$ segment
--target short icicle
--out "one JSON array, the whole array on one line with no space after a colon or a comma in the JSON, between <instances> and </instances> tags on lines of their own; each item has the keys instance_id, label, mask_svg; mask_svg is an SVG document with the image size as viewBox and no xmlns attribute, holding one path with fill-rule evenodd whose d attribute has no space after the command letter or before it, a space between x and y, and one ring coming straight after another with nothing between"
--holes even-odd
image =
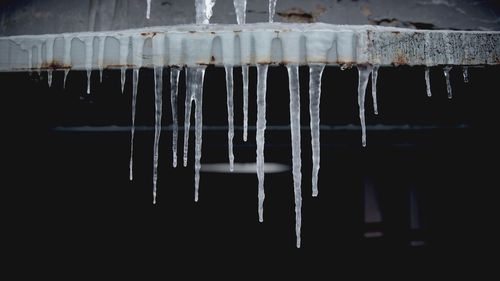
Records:
<instances>
[{"instance_id":1,"label":"short icicle","mask_svg":"<svg viewBox=\"0 0 500 281\"><path fill-rule=\"evenodd\" d=\"M153 204L156 204L157 186L157 179L158 157L158 153L159 143L161 131L162 105L162 94L163 72L163 67L155 67L154 70L155 92L155 125L154 146L153 169Z\"/></svg>"},{"instance_id":2,"label":"short icicle","mask_svg":"<svg viewBox=\"0 0 500 281\"><path fill-rule=\"evenodd\" d=\"M92 70L90 69L88 69L86 70L87 74L87 94L90 94L91 90L91 76Z\"/></svg>"},{"instance_id":3,"label":"short icicle","mask_svg":"<svg viewBox=\"0 0 500 281\"><path fill-rule=\"evenodd\" d=\"M63 89L67 88L66 87L66 83L67 77L69 73L70 69L64 69L64 73L63 84Z\"/></svg>"},{"instance_id":4,"label":"short icicle","mask_svg":"<svg viewBox=\"0 0 500 281\"><path fill-rule=\"evenodd\" d=\"M269 22L273 24L275 11L277 0L269 0Z\"/></svg>"},{"instance_id":5,"label":"short icicle","mask_svg":"<svg viewBox=\"0 0 500 281\"><path fill-rule=\"evenodd\" d=\"M120 69L121 73L121 92L124 93L124 89L126 80L126 67L122 66Z\"/></svg>"},{"instance_id":6,"label":"short icicle","mask_svg":"<svg viewBox=\"0 0 500 281\"><path fill-rule=\"evenodd\" d=\"M234 114L233 85L233 66L225 66L226 78L227 103L228 117L228 154L230 169L231 173L234 169L234 156L233 149L234 127Z\"/></svg>"},{"instance_id":7,"label":"short icicle","mask_svg":"<svg viewBox=\"0 0 500 281\"><path fill-rule=\"evenodd\" d=\"M248 81L249 70L249 66L247 65L243 65L242 68L243 89L243 139L245 143L247 141L248 129L248 87L249 79Z\"/></svg>"},{"instance_id":8,"label":"short icicle","mask_svg":"<svg viewBox=\"0 0 500 281\"><path fill-rule=\"evenodd\" d=\"M104 36L99 37L98 59L98 63L100 79L100 83L102 83L103 73L104 61L104 57L105 41L106 37L105 36Z\"/></svg>"},{"instance_id":9,"label":"short icicle","mask_svg":"<svg viewBox=\"0 0 500 281\"><path fill-rule=\"evenodd\" d=\"M374 113L376 115L378 115L377 93L377 82L379 66L378 65L374 65L372 71L371 75L372 79L372 97L373 101Z\"/></svg>"},{"instance_id":10,"label":"short icicle","mask_svg":"<svg viewBox=\"0 0 500 281\"><path fill-rule=\"evenodd\" d=\"M362 129L362 146L365 147L366 145L366 135L365 112L365 98L367 85L370 74L372 70L372 67L367 65L357 65L359 77L358 86L358 99L359 113L360 121Z\"/></svg>"},{"instance_id":11,"label":"short icicle","mask_svg":"<svg viewBox=\"0 0 500 281\"><path fill-rule=\"evenodd\" d=\"M50 88L52 84L52 80L53 74L52 76L53 72L52 69L48 69L47 72L47 79L49 88Z\"/></svg>"},{"instance_id":12,"label":"short icicle","mask_svg":"<svg viewBox=\"0 0 500 281\"><path fill-rule=\"evenodd\" d=\"M202 130L203 126L202 113L203 89L204 77L206 66L199 66L195 68L194 94L195 108L195 197L194 200L198 203L199 193L200 171L201 167L202 147Z\"/></svg>"},{"instance_id":13,"label":"short icicle","mask_svg":"<svg viewBox=\"0 0 500 281\"><path fill-rule=\"evenodd\" d=\"M453 94L452 93L452 89L450 79L450 75L449 73L452 68L451 66L445 66L443 69L443 71L446 81L448 97L450 99L452 99Z\"/></svg>"},{"instance_id":14,"label":"short icicle","mask_svg":"<svg viewBox=\"0 0 500 281\"><path fill-rule=\"evenodd\" d=\"M463 75L464 83L468 83L469 82L468 75L468 66L464 66L463 69Z\"/></svg>"},{"instance_id":15,"label":"short icicle","mask_svg":"<svg viewBox=\"0 0 500 281\"><path fill-rule=\"evenodd\" d=\"M129 172L129 178L131 182L133 179L133 159L134 145L135 125L136 103L139 78L139 69L134 67L133 72L133 81L132 94L131 115L131 130L130 151Z\"/></svg>"},{"instance_id":16,"label":"short icicle","mask_svg":"<svg viewBox=\"0 0 500 281\"><path fill-rule=\"evenodd\" d=\"M233 2L236 14L238 24L245 24L246 20L246 10L247 0L233 0Z\"/></svg>"},{"instance_id":17,"label":"short icicle","mask_svg":"<svg viewBox=\"0 0 500 281\"><path fill-rule=\"evenodd\" d=\"M196 20L196 24L209 24L210 19L212 15L212 9L215 4L215 0L195 0Z\"/></svg>"},{"instance_id":18,"label":"short icicle","mask_svg":"<svg viewBox=\"0 0 500 281\"><path fill-rule=\"evenodd\" d=\"M292 140L292 169L294 185L295 204L296 224L295 228L296 230L296 245L299 249L301 245L301 222L302 218L301 213L302 202L301 189L301 155L300 110L300 93L298 65L288 65L287 67L289 78L290 106L291 142Z\"/></svg>"},{"instance_id":19,"label":"short icicle","mask_svg":"<svg viewBox=\"0 0 500 281\"><path fill-rule=\"evenodd\" d=\"M146 18L149 19L150 19L151 2L151 1L152 0L147 0L147 5Z\"/></svg>"},{"instance_id":20,"label":"short icicle","mask_svg":"<svg viewBox=\"0 0 500 281\"><path fill-rule=\"evenodd\" d=\"M178 85L180 72L180 68L176 67L172 67L170 74L171 96L171 105L173 129L172 132L172 139L173 167L177 167L177 153L178 131L178 122L177 109L178 89Z\"/></svg>"},{"instance_id":21,"label":"short icicle","mask_svg":"<svg viewBox=\"0 0 500 281\"><path fill-rule=\"evenodd\" d=\"M263 204L265 199L264 180L265 173L264 172L264 151L265 141L266 119L266 102L267 80L268 65L264 64L258 64L257 67L258 78L257 83L257 121L256 142L257 146L256 155L256 160L258 183L258 206L259 222L263 222Z\"/></svg>"},{"instance_id":22,"label":"short icicle","mask_svg":"<svg viewBox=\"0 0 500 281\"><path fill-rule=\"evenodd\" d=\"M313 160L312 183L312 196L317 198L318 194L318 177L320 166L320 109L321 87L321 81L322 75L325 65L323 64L319 64L315 65L310 65L309 91L310 103L309 109L310 111L311 144L313 154L312 156Z\"/></svg>"},{"instance_id":23,"label":"short icicle","mask_svg":"<svg viewBox=\"0 0 500 281\"><path fill-rule=\"evenodd\" d=\"M429 67L425 67L425 77L427 93L427 96L430 97L432 96L430 81L430 71Z\"/></svg>"}]
</instances>

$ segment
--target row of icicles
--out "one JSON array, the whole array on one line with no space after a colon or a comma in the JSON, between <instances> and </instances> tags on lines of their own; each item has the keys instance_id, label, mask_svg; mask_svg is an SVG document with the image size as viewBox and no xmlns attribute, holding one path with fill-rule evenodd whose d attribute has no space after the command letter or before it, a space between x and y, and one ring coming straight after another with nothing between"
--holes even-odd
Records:
<instances>
[{"instance_id":1,"label":"row of icicles","mask_svg":"<svg viewBox=\"0 0 500 281\"><path fill-rule=\"evenodd\" d=\"M186 82L186 89L183 158L183 166L187 167L190 120L192 104L195 103L195 189L194 200L198 201L201 162L202 132L202 105L204 77L206 66L185 68ZM298 65L287 65L289 80L291 137L292 143L292 169L294 185L296 224L296 246L300 249L301 241L301 158L299 69ZM266 89L268 65L257 64L257 92L256 157L258 184L258 209L259 221L263 223L263 205L265 197L264 186L264 154L266 122ZM320 104L322 75L325 65L321 64L309 65L310 75L309 86L310 106L309 104L313 167L312 176L312 197L318 196L318 175L320 167ZM358 97L359 115L362 131L362 147L366 146L365 104L365 95L368 81L371 76L374 113L378 115L376 88L379 65L358 65ZM153 167L153 204L156 204L157 184L158 150L161 127L162 105L163 73L163 67L155 67L154 72L155 94L155 126ZM226 78L228 118L228 155L231 172L234 167L233 140L234 135L233 66L225 66ZM173 167L177 166L178 120L177 113L178 82L181 69L173 66L170 73L171 95L171 105L173 125ZM135 112L139 74L139 68L133 68L133 75L131 143L130 152L130 180L133 180L133 154L135 123ZM215 0L195 0L196 16L196 24L209 24ZM247 142L248 118L248 85L249 65L242 65L243 89L243 140ZM233 0L238 24L244 24L246 16L246 0ZM452 91L449 74L452 66L445 66L443 70L446 81L448 97L452 99ZM277 0L269 0L269 22L273 22ZM429 67L425 67L425 76L427 95L431 96L429 72ZM122 93L125 85L125 68L121 69ZM146 18L150 19L151 0L147 0L147 9ZM463 71L464 82L468 82L468 69L464 66ZM88 71L88 83L87 92L90 93L90 72Z\"/></svg>"},{"instance_id":2,"label":"row of icicles","mask_svg":"<svg viewBox=\"0 0 500 281\"><path fill-rule=\"evenodd\" d=\"M202 132L202 104L204 77L206 66L185 67L186 89L184 127L183 166L187 167L188 157L188 148L192 103L195 103L195 189L194 200L198 201L201 162ZM289 80L291 137L292 143L292 169L294 185L296 222L296 229L297 247L300 247L301 213L301 158L299 65L286 65ZM263 205L265 197L264 186L264 154L266 122L266 100L268 64L257 64L257 92L256 157L258 184L258 209L259 221L263 223ZM325 68L325 64L310 64L309 69L309 107L313 166L312 171L312 197L318 197L318 175L320 167L320 106L322 73ZM378 115L377 98L377 82L379 65L358 65L358 97L359 115L362 131L362 146L366 146L365 105L365 96L368 82L371 78L374 113ZM155 122L153 172L153 204L156 204L157 184L158 153L161 128L163 85L163 67L154 67L155 98ZM173 167L177 167L178 119L177 111L179 78L182 68L176 67L170 67L170 93L173 128L172 146L173 156L172 163ZM231 172L234 167L233 141L234 133L234 106L233 97L234 87L232 66L225 66L226 78L228 121L228 155ZM139 79L139 68L134 68L132 78L132 114L129 172L130 180L133 180L133 163L136 103ZM248 87L249 65L242 66L243 94L243 140L247 142L248 120ZM444 66L443 71L447 87L448 97L452 99L452 90L450 80L450 74L451 66ZM425 76L427 95L431 97L430 82L430 67L425 67ZM468 69L466 65L463 69L463 82L468 83ZM123 68L121 74L121 88L123 93L126 76ZM47 77L49 88L52 83L52 70L47 70ZM87 93L90 94L90 72L88 72ZM65 87L68 70L65 70L63 85ZM102 71L99 79L102 83Z\"/></svg>"}]
</instances>

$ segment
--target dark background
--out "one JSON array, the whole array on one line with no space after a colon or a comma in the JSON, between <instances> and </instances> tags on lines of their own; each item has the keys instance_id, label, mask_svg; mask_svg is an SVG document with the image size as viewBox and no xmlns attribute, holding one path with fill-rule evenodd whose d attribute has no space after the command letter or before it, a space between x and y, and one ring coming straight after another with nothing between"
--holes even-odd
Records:
<instances>
[{"instance_id":1,"label":"dark background","mask_svg":"<svg viewBox=\"0 0 500 281\"><path fill-rule=\"evenodd\" d=\"M200 201L194 204L194 132L191 133L188 168L172 168L171 130L161 131L157 206L152 205L153 130L138 130L136 135L133 183L128 180L129 148L130 135L128 127L118 131L103 131L91 129L109 125L130 126L131 71L127 72L125 94L120 93L120 71L106 70L101 85L96 71L92 74L92 95L86 95L86 73L73 71L69 74L66 90L62 89L63 72L54 72L53 87L48 89L45 73L0 73L3 98L5 157L3 190L15 192L3 198L13 205L4 214L15 221L20 242L11 244L27 247L31 256L43 259L49 253L62 257L91 255L95 259L105 258L107 253L128 253L132 250L150 251L160 255L158 262L164 265L169 260L190 264L224 266L243 265L256 254L264 258L260 265L272 267L283 262L288 273L293 273L295 264L320 272L331 269L335 260L378 262L385 256L406 261L414 267L445 256L465 260L484 257L492 249L497 210L492 193L498 186L495 180L497 167L497 81L499 74L499 67L469 68L469 84L463 82L461 69L456 67L450 72L454 98L448 101L445 82L441 67L431 69L432 97L427 97L423 67L380 68L378 84L379 116L373 114L369 84L366 101L367 125L399 125L397 130L379 130L369 126L366 149L361 147L361 133L359 129L348 130L342 125L358 123L356 68L341 71L338 67L326 67L322 81L321 124L333 127L321 131L321 165L318 198L312 198L310 181L312 167L309 130L302 130L302 190L303 202L302 249L295 249L293 184L291 172L265 175L266 198L263 224L257 221L257 175L201 173ZM204 126L225 126L227 121L224 69L209 67L206 72L204 90ZM267 100L268 126L289 124L289 99L286 67L269 68ZM151 127L154 123L153 70L142 69L140 75L136 125ZM290 131L267 129L265 155L266 161L291 165ZM204 131L202 164L227 162L227 133L224 129ZM375 185L384 222L374 225L365 224L363 191L365 181ZM249 130L248 143L242 142L242 131L236 129L234 141L235 162L255 162L255 130ZM409 188L417 189L421 222L420 231L409 231ZM304 66L301 70L301 124L309 126L308 71ZM235 68L235 125L242 125L241 69ZM249 125L254 127L256 119L256 69L252 67L250 76ZM171 125L169 70L164 70L163 125ZM184 118L184 72L181 75L178 107L180 125ZM367 229L381 230L385 235L380 238L364 238ZM411 247L409 242L414 239L426 241L423 247ZM179 163L182 164L182 129L179 138ZM77 132L70 130L82 126L93 126L89 130ZM25 251L19 250L18 256L25 258ZM12 219L22 213L23 219Z\"/></svg>"}]
</instances>

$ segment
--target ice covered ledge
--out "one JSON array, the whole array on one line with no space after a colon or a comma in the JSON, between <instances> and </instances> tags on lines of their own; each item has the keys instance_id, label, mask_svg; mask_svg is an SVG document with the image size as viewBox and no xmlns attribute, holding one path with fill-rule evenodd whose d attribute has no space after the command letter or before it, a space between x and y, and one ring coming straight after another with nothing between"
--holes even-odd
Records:
<instances>
[{"instance_id":1,"label":"ice covered ledge","mask_svg":"<svg viewBox=\"0 0 500 281\"><path fill-rule=\"evenodd\" d=\"M258 23L242 25L185 25L156 27L118 31L0 37L0 71L21 71L41 69L66 69L83 70L108 68L170 66L191 66L201 64L225 65L258 64L304 64L321 63L333 65L354 64L395 65L500 65L500 32L466 31L433 31L374 26L333 25L321 23L307 24Z\"/></svg>"}]
</instances>

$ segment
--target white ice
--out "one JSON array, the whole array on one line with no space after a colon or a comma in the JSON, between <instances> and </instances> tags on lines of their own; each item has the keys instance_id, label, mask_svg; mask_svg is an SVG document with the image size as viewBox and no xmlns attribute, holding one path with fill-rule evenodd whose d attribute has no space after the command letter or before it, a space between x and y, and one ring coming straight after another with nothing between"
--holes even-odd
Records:
<instances>
[{"instance_id":1,"label":"white ice","mask_svg":"<svg viewBox=\"0 0 500 281\"><path fill-rule=\"evenodd\" d=\"M247 1L245 0L233 0L233 2L236 14L238 24L245 24L246 20L246 9Z\"/></svg>"},{"instance_id":2,"label":"white ice","mask_svg":"<svg viewBox=\"0 0 500 281\"><path fill-rule=\"evenodd\" d=\"M230 172L234 170L234 156L233 149L234 127L234 108L233 91L234 93L233 86L233 66L225 66L226 78L227 103L228 117L228 155L230 168Z\"/></svg>"},{"instance_id":3,"label":"white ice","mask_svg":"<svg viewBox=\"0 0 500 281\"><path fill-rule=\"evenodd\" d=\"M427 93L427 96L430 97L432 96L430 80L430 71L429 67L425 67L425 77Z\"/></svg>"},{"instance_id":4,"label":"white ice","mask_svg":"<svg viewBox=\"0 0 500 281\"><path fill-rule=\"evenodd\" d=\"M153 169L153 204L156 204L157 186L157 179L158 157L158 153L159 143L161 131L162 103L162 94L163 72L163 67L155 67L154 70L155 92L155 125L154 146Z\"/></svg>"},{"instance_id":5,"label":"white ice","mask_svg":"<svg viewBox=\"0 0 500 281\"><path fill-rule=\"evenodd\" d=\"M146 18L149 19L150 19L151 2L151 1L152 0L147 0L147 5Z\"/></svg>"},{"instance_id":6,"label":"white ice","mask_svg":"<svg viewBox=\"0 0 500 281\"><path fill-rule=\"evenodd\" d=\"M292 169L294 185L295 206L296 222L295 228L296 232L296 245L299 249L301 245L301 222L302 218L301 213L302 202L301 191L301 180L302 176L301 171L301 155L300 110L300 93L298 65L288 65L287 67L289 79L290 105L291 142L292 144Z\"/></svg>"},{"instance_id":7,"label":"white ice","mask_svg":"<svg viewBox=\"0 0 500 281\"><path fill-rule=\"evenodd\" d=\"M275 11L277 0L269 0L269 22L273 24Z\"/></svg>"},{"instance_id":8,"label":"white ice","mask_svg":"<svg viewBox=\"0 0 500 281\"><path fill-rule=\"evenodd\" d=\"M199 201L198 200L199 194L199 185L201 164L202 148L202 125L203 127L202 113L203 89L204 77L206 66L199 66L195 68L196 79L194 87L195 91L194 95L195 95L194 101L195 101L195 161L195 202Z\"/></svg>"},{"instance_id":9,"label":"white ice","mask_svg":"<svg viewBox=\"0 0 500 281\"><path fill-rule=\"evenodd\" d=\"M450 79L450 75L449 73L452 68L451 66L445 66L444 68L443 66L443 71L446 81L448 97L450 99L452 99L453 94L452 93L452 89Z\"/></svg>"},{"instance_id":10,"label":"white ice","mask_svg":"<svg viewBox=\"0 0 500 281\"><path fill-rule=\"evenodd\" d=\"M130 154L129 169L129 177L132 182L133 179L133 155L134 145L135 125L136 103L137 97L137 93L139 78L139 69L134 67L133 72L133 84L131 113L132 116L131 129Z\"/></svg>"},{"instance_id":11,"label":"white ice","mask_svg":"<svg viewBox=\"0 0 500 281\"><path fill-rule=\"evenodd\" d=\"M378 115L377 93L377 82L379 66L377 65L373 66L373 67L371 75L372 75L372 95L374 110L374 114L377 115Z\"/></svg>"},{"instance_id":12,"label":"white ice","mask_svg":"<svg viewBox=\"0 0 500 281\"><path fill-rule=\"evenodd\" d=\"M318 177L320 166L320 109L321 87L321 81L322 75L325 65L323 64L315 64L310 66L309 89L310 107L309 105L310 115L311 141L313 156L312 154L313 161L312 184L312 196L314 197L318 196Z\"/></svg>"},{"instance_id":13,"label":"white ice","mask_svg":"<svg viewBox=\"0 0 500 281\"><path fill-rule=\"evenodd\" d=\"M266 119L266 102L267 80L268 64L258 64L257 67L258 78L257 83L257 120L256 143L257 145L256 156L258 184L258 207L259 221L263 223L263 204L265 199L264 182L264 151L265 141Z\"/></svg>"},{"instance_id":14,"label":"white ice","mask_svg":"<svg viewBox=\"0 0 500 281\"><path fill-rule=\"evenodd\" d=\"M170 74L171 96L171 105L173 129L172 132L172 142L173 164L173 168L177 167L177 152L178 130L178 124L177 107L178 89L178 85L180 72L180 68L172 67Z\"/></svg>"},{"instance_id":15,"label":"white ice","mask_svg":"<svg viewBox=\"0 0 500 281\"><path fill-rule=\"evenodd\" d=\"M243 91L243 139L246 143L247 140L248 130L248 84L249 82L248 78L249 72L249 66L247 65L243 65L242 68Z\"/></svg>"},{"instance_id":16,"label":"white ice","mask_svg":"<svg viewBox=\"0 0 500 281\"><path fill-rule=\"evenodd\" d=\"M465 66L463 68L463 75L464 83L468 83L469 82L468 75L468 68L469 67Z\"/></svg>"},{"instance_id":17,"label":"white ice","mask_svg":"<svg viewBox=\"0 0 500 281\"><path fill-rule=\"evenodd\" d=\"M209 24L211 16L212 16L212 9L215 4L215 0L195 0L196 18L196 24Z\"/></svg>"},{"instance_id":18,"label":"white ice","mask_svg":"<svg viewBox=\"0 0 500 281\"><path fill-rule=\"evenodd\" d=\"M358 99L359 113L360 121L362 129L362 146L365 147L366 145L366 135L365 112L365 101L366 89L369 77L372 70L372 66L366 65L357 65L359 77L358 86Z\"/></svg>"}]
</instances>

